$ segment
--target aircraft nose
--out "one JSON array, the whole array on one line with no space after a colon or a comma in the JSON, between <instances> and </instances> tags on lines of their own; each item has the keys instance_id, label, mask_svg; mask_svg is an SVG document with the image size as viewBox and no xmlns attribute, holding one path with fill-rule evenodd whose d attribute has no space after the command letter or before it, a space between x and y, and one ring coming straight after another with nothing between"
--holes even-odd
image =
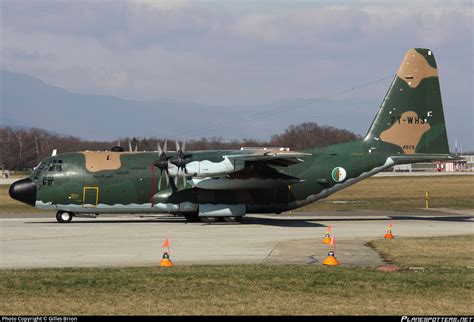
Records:
<instances>
[{"instance_id":1,"label":"aircraft nose","mask_svg":"<svg viewBox=\"0 0 474 322\"><path fill-rule=\"evenodd\" d=\"M36 185L30 178L26 178L15 182L11 185L9 189L9 193L10 197L14 199L30 205L35 206L36 200Z\"/></svg>"}]
</instances>

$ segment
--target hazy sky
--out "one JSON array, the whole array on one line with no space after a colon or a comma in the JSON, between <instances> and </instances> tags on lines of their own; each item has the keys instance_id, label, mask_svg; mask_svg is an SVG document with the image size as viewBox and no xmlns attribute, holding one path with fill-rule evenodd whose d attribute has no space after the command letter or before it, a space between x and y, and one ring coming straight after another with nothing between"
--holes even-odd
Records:
<instances>
[{"instance_id":1,"label":"hazy sky","mask_svg":"<svg viewBox=\"0 0 474 322\"><path fill-rule=\"evenodd\" d=\"M432 49L437 59L444 103L448 120L448 127L462 127L463 141L473 141L473 1L272 1L191 1L179 0L163 1L141 0L117 1L44 1L0 0L1 18L1 37L0 68L32 75L54 85L78 92L109 95L142 100L169 98L215 105L219 107L270 103L288 99L317 97L349 88L394 74L407 50L412 47L424 47ZM388 81L354 93L353 97L370 99L380 102L390 82ZM371 120L375 112L366 117Z\"/></svg>"}]
</instances>

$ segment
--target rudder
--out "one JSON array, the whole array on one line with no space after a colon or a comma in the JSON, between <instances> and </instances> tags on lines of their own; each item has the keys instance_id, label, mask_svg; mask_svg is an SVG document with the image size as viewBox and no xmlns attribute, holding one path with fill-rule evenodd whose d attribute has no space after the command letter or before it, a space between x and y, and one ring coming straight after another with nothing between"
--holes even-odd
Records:
<instances>
[{"instance_id":1,"label":"rudder","mask_svg":"<svg viewBox=\"0 0 474 322\"><path fill-rule=\"evenodd\" d=\"M408 51L394 79L364 140L378 146L383 145L383 150L389 150L399 154L429 153L434 154L448 154L449 150L436 62L432 51L428 49L415 48Z\"/></svg>"}]
</instances>

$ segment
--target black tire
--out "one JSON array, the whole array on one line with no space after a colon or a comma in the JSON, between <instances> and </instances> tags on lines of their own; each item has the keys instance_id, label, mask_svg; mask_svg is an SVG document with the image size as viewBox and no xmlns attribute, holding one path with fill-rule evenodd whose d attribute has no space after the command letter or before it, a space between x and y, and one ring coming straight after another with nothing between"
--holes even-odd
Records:
<instances>
[{"instance_id":1,"label":"black tire","mask_svg":"<svg viewBox=\"0 0 474 322\"><path fill-rule=\"evenodd\" d=\"M62 211L58 211L56 215L56 218L59 223L67 223L71 222L74 216L74 214L70 212Z\"/></svg>"},{"instance_id":2,"label":"black tire","mask_svg":"<svg viewBox=\"0 0 474 322\"><path fill-rule=\"evenodd\" d=\"M223 219L225 222L240 223L242 221L243 217L244 216L234 216L230 217L223 217Z\"/></svg>"},{"instance_id":3,"label":"black tire","mask_svg":"<svg viewBox=\"0 0 474 322\"><path fill-rule=\"evenodd\" d=\"M198 222L200 221L198 215L196 214L185 214L184 216L187 222L194 223L194 222Z\"/></svg>"},{"instance_id":4,"label":"black tire","mask_svg":"<svg viewBox=\"0 0 474 322\"><path fill-rule=\"evenodd\" d=\"M215 223L219 221L219 217L199 217L200 221L204 223Z\"/></svg>"}]
</instances>

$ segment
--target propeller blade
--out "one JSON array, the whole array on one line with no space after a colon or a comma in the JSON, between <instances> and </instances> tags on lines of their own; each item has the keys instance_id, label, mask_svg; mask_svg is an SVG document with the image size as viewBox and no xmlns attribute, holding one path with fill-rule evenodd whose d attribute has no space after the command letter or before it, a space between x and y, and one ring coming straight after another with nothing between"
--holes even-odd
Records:
<instances>
[{"instance_id":1,"label":"propeller blade","mask_svg":"<svg viewBox=\"0 0 474 322\"><path fill-rule=\"evenodd\" d=\"M160 176L160 177L158 181L158 192L161 191L161 187L162 175L162 170Z\"/></svg>"},{"instance_id":2,"label":"propeller blade","mask_svg":"<svg viewBox=\"0 0 474 322\"><path fill-rule=\"evenodd\" d=\"M166 155L167 152L167 140L165 139L164 141L163 150Z\"/></svg>"},{"instance_id":3,"label":"propeller blade","mask_svg":"<svg viewBox=\"0 0 474 322\"><path fill-rule=\"evenodd\" d=\"M182 172L183 184L183 190L186 186L186 170L184 167Z\"/></svg>"},{"instance_id":4,"label":"propeller blade","mask_svg":"<svg viewBox=\"0 0 474 322\"><path fill-rule=\"evenodd\" d=\"M179 150L180 152L180 148L179 141L178 140L175 140L176 150L177 154L178 152Z\"/></svg>"},{"instance_id":5,"label":"propeller blade","mask_svg":"<svg viewBox=\"0 0 474 322\"><path fill-rule=\"evenodd\" d=\"M159 152L159 156L162 156L160 155L164 152L163 151L160 145L159 140L157 143L157 151Z\"/></svg>"},{"instance_id":6,"label":"propeller blade","mask_svg":"<svg viewBox=\"0 0 474 322\"><path fill-rule=\"evenodd\" d=\"M186 141L183 141L183 143L181 149L184 155L185 150L186 142Z\"/></svg>"},{"instance_id":7,"label":"propeller blade","mask_svg":"<svg viewBox=\"0 0 474 322\"><path fill-rule=\"evenodd\" d=\"M138 141L137 144L135 146L134 152L137 152L138 150Z\"/></svg>"},{"instance_id":8,"label":"propeller blade","mask_svg":"<svg viewBox=\"0 0 474 322\"><path fill-rule=\"evenodd\" d=\"M180 172L180 168L178 168L176 176L176 185L179 189L180 178L181 178Z\"/></svg>"},{"instance_id":9,"label":"propeller blade","mask_svg":"<svg viewBox=\"0 0 474 322\"><path fill-rule=\"evenodd\" d=\"M167 169L165 172L166 184L167 187L169 184L169 175Z\"/></svg>"},{"instance_id":10,"label":"propeller blade","mask_svg":"<svg viewBox=\"0 0 474 322\"><path fill-rule=\"evenodd\" d=\"M129 148L129 152L132 152L132 147L130 139L128 142Z\"/></svg>"}]
</instances>

